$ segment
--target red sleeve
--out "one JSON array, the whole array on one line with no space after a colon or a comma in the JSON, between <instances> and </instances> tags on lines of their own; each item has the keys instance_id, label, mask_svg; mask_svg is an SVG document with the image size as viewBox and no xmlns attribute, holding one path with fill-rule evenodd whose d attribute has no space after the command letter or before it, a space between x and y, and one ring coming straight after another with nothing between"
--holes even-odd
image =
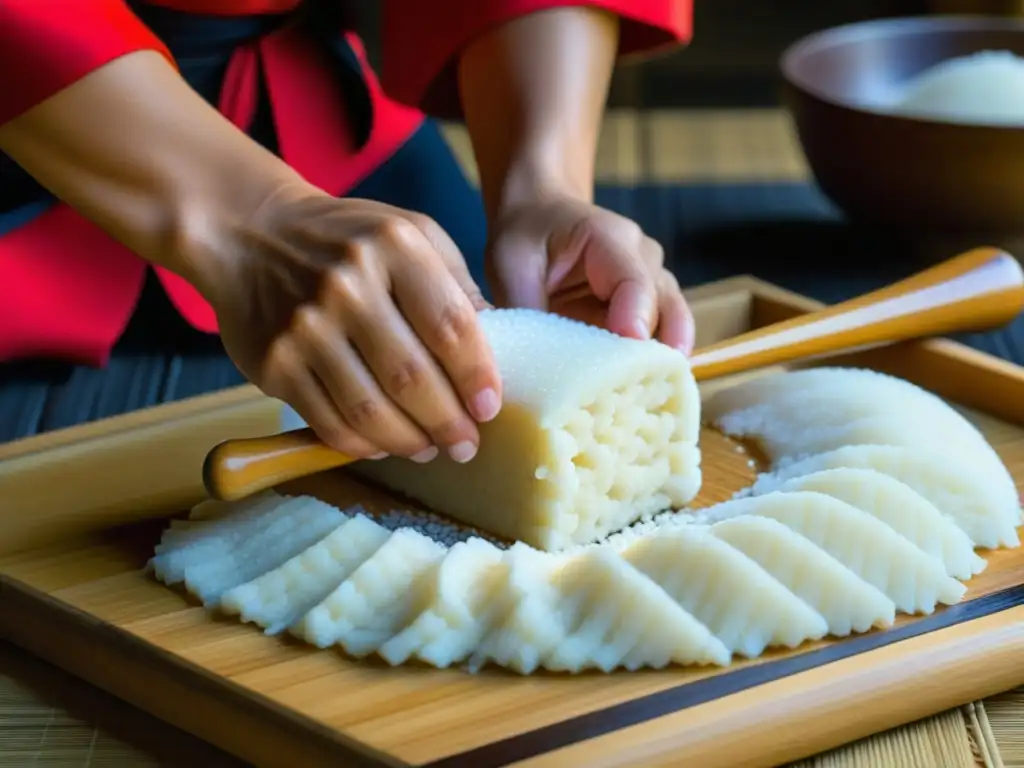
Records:
<instances>
[{"instance_id":1,"label":"red sleeve","mask_svg":"<svg viewBox=\"0 0 1024 768\"><path fill-rule=\"evenodd\" d=\"M429 111L448 113L457 102L457 90L453 65L458 52L487 29L528 14L557 7L586 6L605 9L618 15L621 20L620 55L646 52L687 42L692 32L692 0L434 0L386 0L384 4L382 82L387 93L400 102Z\"/></svg>"},{"instance_id":2,"label":"red sleeve","mask_svg":"<svg viewBox=\"0 0 1024 768\"><path fill-rule=\"evenodd\" d=\"M158 51L173 61L167 49L129 9L123 0L0 0L0 125L14 118L98 68L123 55L145 49Z\"/></svg>"}]
</instances>

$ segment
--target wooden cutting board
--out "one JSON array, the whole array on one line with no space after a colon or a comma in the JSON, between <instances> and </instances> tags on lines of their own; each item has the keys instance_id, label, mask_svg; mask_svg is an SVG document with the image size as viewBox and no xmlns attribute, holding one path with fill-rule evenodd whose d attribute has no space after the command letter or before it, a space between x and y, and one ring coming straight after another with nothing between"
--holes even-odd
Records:
<instances>
[{"instance_id":1,"label":"wooden cutting board","mask_svg":"<svg viewBox=\"0 0 1024 768\"><path fill-rule=\"evenodd\" d=\"M279 407L251 388L241 388L0 447L0 626L5 636L74 673L260 766L297 767L361 765L528 766L694 765L702 768L776 765L1024 683L1024 548L990 554L988 569L970 582L966 601L926 617L901 619L893 629L763 657L716 671L676 669L635 673L519 676L496 669L472 675L413 666L391 668L379 661L352 662L335 651L319 651L206 612L187 596L161 586L141 571L169 515L202 498L200 467L206 451L219 440L274 431ZM933 340L864 353L837 361L890 371L967 406L1020 483L1024 476L1024 370L950 342ZM690 292L704 344L816 307L814 303L749 278L737 278ZM698 504L719 502L750 482L755 470L733 442L708 430L703 437L705 480ZM357 482L341 471L306 479L289 487L343 506L358 502L380 512L409 504Z\"/></svg>"}]
</instances>

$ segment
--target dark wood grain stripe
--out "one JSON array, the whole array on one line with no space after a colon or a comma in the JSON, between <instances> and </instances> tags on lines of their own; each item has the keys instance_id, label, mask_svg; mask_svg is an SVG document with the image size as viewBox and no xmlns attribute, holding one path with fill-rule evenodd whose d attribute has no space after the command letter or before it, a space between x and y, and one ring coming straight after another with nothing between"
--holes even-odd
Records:
<instances>
[{"instance_id":1,"label":"dark wood grain stripe","mask_svg":"<svg viewBox=\"0 0 1024 768\"><path fill-rule=\"evenodd\" d=\"M426 764L423 768L497 768L668 715L746 690L899 642L994 614L1024 604L1024 584L950 607L902 627L855 637L818 650L697 680L491 743Z\"/></svg>"}]
</instances>

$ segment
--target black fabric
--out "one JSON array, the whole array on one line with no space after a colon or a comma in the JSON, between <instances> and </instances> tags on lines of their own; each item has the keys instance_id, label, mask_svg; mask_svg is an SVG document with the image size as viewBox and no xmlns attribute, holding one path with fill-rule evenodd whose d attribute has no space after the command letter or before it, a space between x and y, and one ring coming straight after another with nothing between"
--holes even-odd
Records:
<instances>
[{"instance_id":1,"label":"black fabric","mask_svg":"<svg viewBox=\"0 0 1024 768\"><path fill-rule=\"evenodd\" d=\"M229 17L182 12L136 0L129 3L137 16L165 43L177 62L183 78L209 102L215 104L219 97L221 85L232 52L240 45L257 38L288 23L296 23L327 52L339 85L339 97L343 99L357 144L362 145L368 139L372 123L372 105L359 60L340 32L354 27L354 3L334 0L305 0L296 13L245 17ZM264 122L269 111L265 93L259 108L264 120L258 114L253 136L273 150L273 146L264 139L273 132L272 123Z\"/></svg>"},{"instance_id":2,"label":"black fabric","mask_svg":"<svg viewBox=\"0 0 1024 768\"><path fill-rule=\"evenodd\" d=\"M601 188L597 202L635 218L652 235L664 243L674 269L684 283L692 285L747 272L828 302L836 302L908 275L922 267L884 237L846 226L815 189L806 185L767 185ZM148 285L147 296L107 370L96 370L40 363L0 366L0 440L7 440L236 385L242 381L216 340L190 330L167 305L161 290ZM1005 330L961 338L972 346L1024 364L1024 317Z\"/></svg>"}]
</instances>

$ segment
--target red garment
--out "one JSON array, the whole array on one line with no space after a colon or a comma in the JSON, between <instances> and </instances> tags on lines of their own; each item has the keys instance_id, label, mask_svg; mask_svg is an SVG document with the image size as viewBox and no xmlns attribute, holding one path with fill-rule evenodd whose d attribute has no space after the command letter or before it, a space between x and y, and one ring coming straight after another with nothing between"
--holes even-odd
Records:
<instances>
[{"instance_id":1,"label":"red garment","mask_svg":"<svg viewBox=\"0 0 1024 768\"><path fill-rule=\"evenodd\" d=\"M356 34L345 33L361 61L373 105L373 125L368 142L356 148L329 72L317 51L289 27L236 51L229 68L218 109L236 124L246 128L254 115L259 67L265 74L283 159L313 183L337 196L345 193L392 156L423 122L423 109L455 92L451 65L460 50L486 29L531 12L562 6L584 5L608 9L622 17L621 53L630 53L687 40L691 31L690 0L384 0L384 91L375 79ZM61 203L0 240L0 360L42 355L102 366L131 316L143 284L147 264L67 206ZM0 124L12 119L106 63L136 50L156 50L174 61L165 47L120 0L0 0ZM299 0L150 0L177 10L233 16L279 13L296 7ZM167 271L157 269L164 287L183 316L200 331L217 332L216 318L211 308L188 283Z\"/></svg>"}]
</instances>

